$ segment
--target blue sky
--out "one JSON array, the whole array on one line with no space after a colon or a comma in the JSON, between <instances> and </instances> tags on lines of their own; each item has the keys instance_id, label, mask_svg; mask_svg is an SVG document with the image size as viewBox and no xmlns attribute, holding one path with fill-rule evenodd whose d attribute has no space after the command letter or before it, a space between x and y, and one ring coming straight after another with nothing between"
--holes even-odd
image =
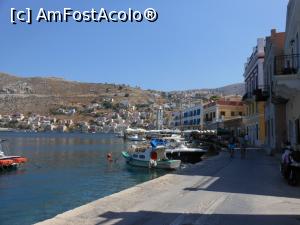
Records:
<instances>
[{"instance_id":1,"label":"blue sky","mask_svg":"<svg viewBox=\"0 0 300 225\"><path fill-rule=\"evenodd\" d=\"M257 38L269 35L272 28L276 28L280 31L284 31L285 25L287 0L191 0L187 1L171 0L71 0L48 1L36 0L0 0L0 71L20 76L56 76L71 80L101 83L118 83L141 87L145 89L176 90L217 87L242 81L244 63L251 52ZM81 10L99 9L103 7L109 10L124 10L131 8L138 10L143 10L149 7L155 8L159 14L159 20L154 23L73 23L35 23L31 25L24 24L12 25L10 21L10 11L11 7L19 9L32 8L35 13L42 7L48 10L58 10L66 7Z\"/></svg>"}]
</instances>

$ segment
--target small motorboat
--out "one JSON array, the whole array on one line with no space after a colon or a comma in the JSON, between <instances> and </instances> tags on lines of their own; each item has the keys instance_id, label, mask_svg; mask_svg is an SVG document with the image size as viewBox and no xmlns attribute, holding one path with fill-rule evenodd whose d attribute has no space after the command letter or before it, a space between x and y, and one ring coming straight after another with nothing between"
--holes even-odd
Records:
<instances>
[{"instance_id":1,"label":"small motorboat","mask_svg":"<svg viewBox=\"0 0 300 225\"><path fill-rule=\"evenodd\" d=\"M166 156L170 159L177 160L181 160L183 164L184 163L189 163L194 164L199 162L202 160L202 156L207 152L207 150L200 148L190 148L187 146L185 141L183 141L184 139L179 136L173 136L168 138L164 138L163 141L165 141L166 148Z\"/></svg>"},{"instance_id":2,"label":"small motorboat","mask_svg":"<svg viewBox=\"0 0 300 225\"><path fill-rule=\"evenodd\" d=\"M180 160L184 163L189 163L194 164L199 162L202 160L202 156L208 151L203 149L197 148L190 148L185 145L186 144L182 144L176 148L166 149L166 155L169 159Z\"/></svg>"},{"instance_id":3,"label":"small motorboat","mask_svg":"<svg viewBox=\"0 0 300 225\"><path fill-rule=\"evenodd\" d=\"M181 164L181 160L171 160L167 158L166 153L166 147L163 145L157 145L156 141L151 141L151 146L132 146L132 151L127 152L123 151L122 155L126 160L127 163L132 166L151 168L163 169L172 170L179 168Z\"/></svg>"},{"instance_id":4,"label":"small motorboat","mask_svg":"<svg viewBox=\"0 0 300 225\"><path fill-rule=\"evenodd\" d=\"M28 161L27 158L19 156L6 156L3 151L3 146L2 144L7 140L0 140L0 171L2 171L14 169L18 168L20 165L25 163Z\"/></svg>"},{"instance_id":5,"label":"small motorboat","mask_svg":"<svg viewBox=\"0 0 300 225\"><path fill-rule=\"evenodd\" d=\"M137 134L133 135L127 136L127 139L131 141L145 141L146 139L142 137Z\"/></svg>"}]
</instances>

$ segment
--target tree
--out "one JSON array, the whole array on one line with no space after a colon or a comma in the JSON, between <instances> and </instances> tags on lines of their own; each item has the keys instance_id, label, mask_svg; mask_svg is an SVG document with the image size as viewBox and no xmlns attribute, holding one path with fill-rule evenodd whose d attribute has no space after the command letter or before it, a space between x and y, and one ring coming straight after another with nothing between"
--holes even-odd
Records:
<instances>
[{"instance_id":1,"label":"tree","mask_svg":"<svg viewBox=\"0 0 300 225\"><path fill-rule=\"evenodd\" d=\"M213 95L215 96L212 96L211 95L210 100L215 101L219 100L221 98L219 96Z\"/></svg>"}]
</instances>

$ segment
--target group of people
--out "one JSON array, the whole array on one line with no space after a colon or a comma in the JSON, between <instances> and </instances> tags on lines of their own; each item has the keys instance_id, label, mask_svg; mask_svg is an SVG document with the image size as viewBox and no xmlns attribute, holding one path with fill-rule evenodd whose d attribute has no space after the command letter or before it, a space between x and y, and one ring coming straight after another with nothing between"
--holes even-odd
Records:
<instances>
[{"instance_id":1,"label":"group of people","mask_svg":"<svg viewBox=\"0 0 300 225\"><path fill-rule=\"evenodd\" d=\"M239 148L241 153L241 157L243 160L246 156L246 149L248 145L248 134L242 135L238 138L237 138L232 134L229 139L228 142L228 146L229 152L231 157L234 157L234 154L237 147L239 146Z\"/></svg>"}]
</instances>

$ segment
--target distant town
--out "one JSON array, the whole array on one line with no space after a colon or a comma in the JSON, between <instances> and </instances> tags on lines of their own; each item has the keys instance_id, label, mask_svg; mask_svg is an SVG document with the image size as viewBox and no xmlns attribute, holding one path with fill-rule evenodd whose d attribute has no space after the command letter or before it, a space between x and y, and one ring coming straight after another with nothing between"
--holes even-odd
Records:
<instances>
[{"instance_id":1,"label":"distant town","mask_svg":"<svg viewBox=\"0 0 300 225\"><path fill-rule=\"evenodd\" d=\"M215 95L217 92L203 91L191 91L188 93L174 93L170 94L162 93L163 97L167 99L166 103L159 105L155 103L149 104L137 104L133 105L127 100L123 100L116 103L114 98L106 98L99 102L94 101L86 105L79 104L74 107L60 107L52 110L46 116L30 112L26 115L22 113L15 113L0 116L0 126L3 128L33 131L83 132L119 132L130 127L134 128L155 129L197 129L207 126L213 129L217 128L213 124L231 119L241 119L245 112L241 101L242 97L238 95L226 96Z\"/></svg>"}]
</instances>

